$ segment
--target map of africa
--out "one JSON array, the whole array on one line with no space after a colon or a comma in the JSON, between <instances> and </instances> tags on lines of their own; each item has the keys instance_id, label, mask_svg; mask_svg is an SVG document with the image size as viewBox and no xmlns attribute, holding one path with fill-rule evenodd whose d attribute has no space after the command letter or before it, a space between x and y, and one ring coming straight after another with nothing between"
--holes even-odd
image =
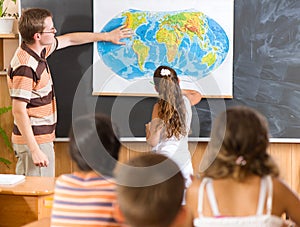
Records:
<instances>
[{"instance_id":1,"label":"map of africa","mask_svg":"<svg viewBox=\"0 0 300 227\"><path fill-rule=\"evenodd\" d=\"M134 80L139 79L152 78L154 70L161 65L167 65L175 69L178 75L189 76L199 79L204 77L220 66L227 56L229 48L229 40L224 30L218 23L201 12L193 10L189 10L170 12L152 12L129 9L112 18L104 27L101 32L106 32L125 24L134 31L135 35L131 39L121 40L126 42L126 45L117 45L107 42L98 42L97 47L98 53L107 67L109 67L114 73L127 80Z\"/></svg>"}]
</instances>

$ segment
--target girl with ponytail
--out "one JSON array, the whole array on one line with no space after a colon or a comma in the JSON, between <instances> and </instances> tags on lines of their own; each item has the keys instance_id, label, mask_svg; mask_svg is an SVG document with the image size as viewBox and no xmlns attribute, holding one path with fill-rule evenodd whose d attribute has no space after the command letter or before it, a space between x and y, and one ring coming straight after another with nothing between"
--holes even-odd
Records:
<instances>
[{"instance_id":1,"label":"girl with ponytail","mask_svg":"<svg viewBox=\"0 0 300 227\"><path fill-rule=\"evenodd\" d=\"M152 150L168 157L177 163L181 170L185 179L185 184L187 188L191 182L191 176L193 172L190 153L188 149L188 133L189 133L192 115L191 107L191 103L187 97L183 95L179 83L176 71L167 66L159 66L154 73L154 82L155 88L159 95L158 102L154 105L152 113L152 119L150 123L146 124L146 135L147 143L152 146Z\"/></svg>"}]
</instances>

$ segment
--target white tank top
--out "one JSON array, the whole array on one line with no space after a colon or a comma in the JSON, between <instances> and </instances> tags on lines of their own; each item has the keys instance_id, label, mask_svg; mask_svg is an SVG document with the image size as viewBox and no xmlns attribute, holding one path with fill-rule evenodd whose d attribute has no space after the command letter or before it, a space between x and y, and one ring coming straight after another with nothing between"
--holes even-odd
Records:
<instances>
[{"instance_id":1,"label":"white tank top","mask_svg":"<svg viewBox=\"0 0 300 227\"><path fill-rule=\"evenodd\" d=\"M272 207L273 186L271 176L266 176L261 179L260 193L256 215L251 216L227 217L222 217L219 211L216 200L213 188L212 179L210 178L204 178L199 188L198 209L199 217L195 218L193 222L195 227L241 227L239 226L248 227L279 227L283 225L283 220L277 216L271 215ZM207 194L211 209L213 213L214 217L203 217L203 203L204 189L206 185ZM266 201L267 213L263 215L264 203L266 196L268 196Z\"/></svg>"}]
</instances>

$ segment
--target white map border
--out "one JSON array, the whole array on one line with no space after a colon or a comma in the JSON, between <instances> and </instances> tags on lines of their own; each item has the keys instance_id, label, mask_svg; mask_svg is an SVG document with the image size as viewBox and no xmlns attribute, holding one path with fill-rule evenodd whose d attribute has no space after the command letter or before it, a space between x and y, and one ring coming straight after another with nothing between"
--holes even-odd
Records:
<instances>
[{"instance_id":1,"label":"white map border","mask_svg":"<svg viewBox=\"0 0 300 227\"><path fill-rule=\"evenodd\" d=\"M233 98L233 41L234 7L234 0L120 0L93 0L94 16L94 32L99 32L109 20L117 15L121 12L128 9L135 9L149 11L173 11L189 9L196 9L202 12L219 23L226 33L229 39L229 51L227 57L221 65L209 75L197 81L191 77L187 77L189 81L185 81L185 79L181 77L181 87L187 89L192 89L200 91L204 97L211 98ZM93 52L93 95L107 95L142 96L156 96L156 92L148 80L141 80L133 82L124 79L116 74L107 67L99 56L97 50L97 43L94 43Z\"/></svg>"}]
</instances>

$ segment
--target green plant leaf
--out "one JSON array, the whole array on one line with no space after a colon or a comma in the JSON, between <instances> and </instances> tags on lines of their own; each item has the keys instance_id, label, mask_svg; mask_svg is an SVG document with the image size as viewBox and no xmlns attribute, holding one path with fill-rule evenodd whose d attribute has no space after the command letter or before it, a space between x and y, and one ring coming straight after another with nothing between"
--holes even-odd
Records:
<instances>
[{"instance_id":1,"label":"green plant leaf","mask_svg":"<svg viewBox=\"0 0 300 227\"><path fill-rule=\"evenodd\" d=\"M12 151L13 153L13 149L9 138L7 134L1 126L0 127L0 137L2 137L4 141L4 142L11 153ZM1 115L10 111L11 109L12 111L12 106L8 106L10 107L4 107L0 108L0 115ZM0 162L4 163L8 168L11 163L10 161L4 158L0 157Z\"/></svg>"},{"instance_id":2,"label":"green plant leaf","mask_svg":"<svg viewBox=\"0 0 300 227\"><path fill-rule=\"evenodd\" d=\"M4 142L10 151L13 152L13 149L10 141L7 134L3 129L3 128L0 127L0 134L4 141Z\"/></svg>"},{"instance_id":3,"label":"green plant leaf","mask_svg":"<svg viewBox=\"0 0 300 227\"><path fill-rule=\"evenodd\" d=\"M12 163L10 161L4 158L0 157L0 162L4 163L7 167L8 168L10 167L8 166Z\"/></svg>"},{"instance_id":4,"label":"green plant leaf","mask_svg":"<svg viewBox=\"0 0 300 227\"><path fill-rule=\"evenodd\" d=\"M3 17L7 15L6 13L7 9L7 6L4 10L3 8L4 0L0 0L0 17ZM16 4L16 0L10 0L15 4Z\"/></svg>"},{"instance_id":5,"label":"green plant leaf","mask_svg":"<svg viewBox=\"0 0 300 227\"><path fill-rule=\"evenodd\" d=\"M12 111L12 106L8 106L10 107L4 107L0 108L0 115L10 111L11 109Z\"/></svg>"}]
</instances>

